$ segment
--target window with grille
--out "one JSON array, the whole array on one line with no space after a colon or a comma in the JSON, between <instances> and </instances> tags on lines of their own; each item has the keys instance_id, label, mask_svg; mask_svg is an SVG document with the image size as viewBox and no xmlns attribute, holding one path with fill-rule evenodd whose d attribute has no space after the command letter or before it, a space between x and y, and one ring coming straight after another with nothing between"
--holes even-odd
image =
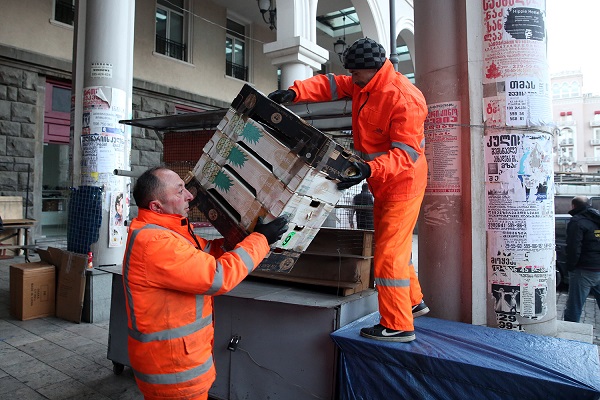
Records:
<instances>
[{"instance_id":1,"label":"window with grille","mask_svg":"<svg viewBox=\"0 0 600 400\"><path fill-rule=\"evenodd\" d=\"M248 68L246 64L246 55L245 26L230 19L227 19L226 28L226 47L225 51L226 55L226 75L245 81L248 81Z\"/></svg>"},{"instance_id":2,"label":"window with grille","mask_svg":"<svg viewBox=\"0 0 600 400\"><path fill-rule=\"evenodd\" d=\"M185 0L158 0L156 11L156 37L155 52L183 61L187 61L187 49L185 41L185 35L187 23L186 16L184 12Z\"/></svg>"},{"instance_id":3,"label":"window with grille","mask_svg":"<svg viewBox=\"0 0 600 400\"><path fill-rule=\"evenodd\" d=\"M65 24L73 26L74 24L74 13L75 11L74 0L55 0L54 5L54 20Z\"/></svg>"}]
</instances>

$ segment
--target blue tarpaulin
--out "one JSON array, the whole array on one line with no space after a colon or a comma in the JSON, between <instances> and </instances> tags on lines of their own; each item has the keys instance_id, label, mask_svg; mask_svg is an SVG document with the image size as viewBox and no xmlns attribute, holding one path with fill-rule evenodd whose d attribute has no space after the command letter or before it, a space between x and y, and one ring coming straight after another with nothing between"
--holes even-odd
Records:
<instances>
[{"instance_id":1,"label":"blue tarpaulin","mask_svg":"<svg viewBox=\"0 0 600 400\"><path fill-rule=\"evenodd\" d=\"M600 399L600 371L598 346L581 342L479 326L427 317L415 319L416 340L409 343L386 342L363 338L359 334L360 328L371 326L379 322L379 313L372 313L330 334L340 350L340 366L338 375L341 400L360 399L368 400L389 399L502 399Z\"/></svg>"}]
</instances>

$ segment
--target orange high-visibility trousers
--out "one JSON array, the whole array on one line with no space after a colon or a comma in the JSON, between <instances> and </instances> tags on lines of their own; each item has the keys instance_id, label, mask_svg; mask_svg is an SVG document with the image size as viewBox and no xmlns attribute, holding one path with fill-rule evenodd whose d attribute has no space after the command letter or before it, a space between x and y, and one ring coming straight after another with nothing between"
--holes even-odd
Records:
<instances>
[{"instance_id":1,"label":"orange high-visibility trousers","mask_svg":"<svg viewBox=\"0 0 600 400\"><path fill-rule=\"evenodd\" d=\"M418 279L411 259L412 247L412 235L419 213L420 208L424 195L424 191L412 199L399 201L375 201L374 208L374 226L375 242L374 265L374 279L378 293L379 311L381 317L380 324L390 329L408 331L414 330L412 311L412 306L420 303L423 297Z\"/></svg>"}]
</instances>

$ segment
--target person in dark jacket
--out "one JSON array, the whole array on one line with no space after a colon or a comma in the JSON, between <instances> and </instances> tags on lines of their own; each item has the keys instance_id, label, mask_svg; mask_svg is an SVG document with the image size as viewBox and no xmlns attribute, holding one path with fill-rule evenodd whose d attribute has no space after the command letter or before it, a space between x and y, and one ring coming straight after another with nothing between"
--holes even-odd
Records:
<instances>
[{"instance_id":1,"label":"person in dark jacket","mask_svg":"<svg viewBox=\"0 0 600 400\"><path fill-rule=\"evenodd\" d=\"M358 229L367 230L374 230L373 213L373 208L374 200L369 190L368 183L363 183L361 192L353 197L353 205L358 207L350 209L349 222L351 228L354 228L354 215L356 215L357 227Z\"/></svg>"},{"instance_id":2,"label":"person in dark jacket","mask_svg":"<svg viewBox=\"0 0 600 400\"><path fill-rule=\"evenodd\" d=\"M572 209L568 212L573 216L567 226L566 252L567 256L566 264L569 272L569 287L567 303L564 314L564 321L578 322L587 297L590 293L594 294L598 306L600 309L600 212L590 206L588 198L584 196L577 196L572 199L571 205Z\"/></svg>"}]
</instances>

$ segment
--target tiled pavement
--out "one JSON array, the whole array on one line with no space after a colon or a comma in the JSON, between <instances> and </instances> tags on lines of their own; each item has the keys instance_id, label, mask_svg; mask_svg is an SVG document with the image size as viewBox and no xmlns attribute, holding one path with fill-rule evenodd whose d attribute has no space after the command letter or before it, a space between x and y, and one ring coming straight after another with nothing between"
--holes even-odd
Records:
<instances>
[{"instance_id":1,"label":"tiled pavement","mask_svg":"<svg viewBox=\"0 0 600 400\"><path fill-rule=\"evenodd\" d=\"M17 399L21 400L38 399L82 399L91 400L122 399L143 399L137 388L130 368L126 368L121 375L114 375L112 361L107 359L108 330L108 322L77 324L56 318L43 318L20 322L9 315L9 264L25 262L22 255L9 260L0 260L0 399ZM600 345L599 330L595 328L600 326L600 312L591 297L586 304L582 322L594 324L595 344ZM560 292L557 296L557 315L562 316L567 293ZM36 261L38 256L33 256L31 261Z\"/></svg>"}]
</instances>

